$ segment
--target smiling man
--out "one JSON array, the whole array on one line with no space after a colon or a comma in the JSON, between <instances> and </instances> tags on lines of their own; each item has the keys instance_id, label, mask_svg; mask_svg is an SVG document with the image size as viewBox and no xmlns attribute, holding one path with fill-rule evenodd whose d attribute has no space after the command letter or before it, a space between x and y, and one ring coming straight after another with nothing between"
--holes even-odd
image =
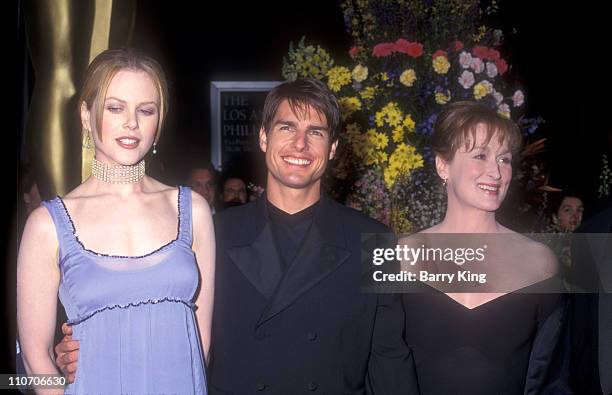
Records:
<instances>
[{"instance_id":1,"label":"smiling man","mask_svg":"<svg viewBox=\"0 0 612 395\"><path fill-rule=\"evenodd\" d=\"M360 294L360 237L362 233L380 233L389 231L384 226L355 211L333 201L321 191L321 179L337 148L340 116L337 100L320 81L309 79L300 79L277 86L266 98L259 138L261 150L265 153L267 172L266 194L254 202L224 211L216 219L217 254L216 293L210 371L210 393L215 394L242 394L255 393L290 394L305 393L348 394L369 392L384 393L410 393L411 355L401 342L403 312L393 297Z\"/></svg>"}]
</instances>

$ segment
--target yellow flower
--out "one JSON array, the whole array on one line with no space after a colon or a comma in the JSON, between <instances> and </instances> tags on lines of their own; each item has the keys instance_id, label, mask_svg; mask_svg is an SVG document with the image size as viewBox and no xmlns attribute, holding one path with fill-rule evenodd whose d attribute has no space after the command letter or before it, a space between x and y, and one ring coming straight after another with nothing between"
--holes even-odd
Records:
<instances>
[{"instance_id":1,"label":"yellow flower","mask_svg":"<svg viewBox=\"0 0 612 395\"><path fill-rule=\"evenodd\" d=\"M361 110L361 101L356 97L343 97L338 100L340 105L341 115L343 121L347 119L350 115L356 111Z\"/></svg>"},{"instance_id":2,"label":"yellow flower","mask_svg":"<svg viewBox=\"0 0 612 395\"><path fill-rule=\"evenodd\" d=\"M395 183L397 177L399 173L397 169L397 167L390 163L388 167L385 168L383 172L384 176L384 180L387 187L387 188L391 189Z\"/></svg>"},{"instance_id":3,"label":"yellow flower","mask_svg":"<svg viewBox=\"0 0 612 395\"><path fill-rule=\"evenodd\" d=\"M387 153L383 151L384 152L378 152L379 160L382 164L383 163L388 161L388 155Z\"/></svg>"},{"instance_id":4,"label":"yellow flower","mask_svg":"<svg viewBox=\"0 0 612 395\"><path fill-rule=\"evenodd\" d=\"M394 143L398 143L403 140L404 134L404 130L402 126L398 126L393 129L392 138L392 139Z\"/></svg>"},{"instance_id":5,"label":"yellow flower","mask_svg":"<svg viewBox=\"0 0 612 395\"><path fill-rule=\"evenodd\" d=\"M404 210L392 210L391 215L391 226L393 230L394 230L396 234L409 233L413 233L413 224L406 217L408 214L407 210L403 209Z\"/></svg>"},{"instance_id":6,"label":"yellow flower","mask_svg":"<svg viewBox=\"0 0 612 395\"><path fill-rule=\"evenodd\" d=\"M488 87L484 84L482 82L475 85L474 86L473 91L475 99L479 100L481 99L490 93Z\"/></svg>"},{"instance_id":7,"label":"yellow flower","mask_svg":"<svg viewBox=\"0 0 612 395\"><path fill-rule=\"evenodd\" d=\"M404 119L403 124L403 126L407 128L409 132L411 132L415 130L415 123L410 114L407 114Z\"/></svg>"},{"instance_id":8,"label":"yellow flower","mask_svg":"<svg viewBox=\"0 0 612 395\"><path fill-rule=\"evenodd\" d=\"M361 82L363 81L367 78L368 74L368 69L367 67L360 64L356 65L352 72L352 78L357 82Z\"/></svg>"},{"instance_id":9,"label":"yellow flower","mask_svg":"<svg viewBox=\"0 0 612 395\"><path fill-rule=\"evenodd\" d=\"M446 92L449 94L447 94L440 92L436 92L435 95L435 100L437 104L443 105L449 102L451 98L450 96L450 92Z\"/></svg>"},{"instance_id":10,"label":"yellow flower","mask_svg":"<svg viewBox=\"0 0 612 395\"><path fill-rule=\"evenodd\" d=\"M446 58L447 57L441 56L437 56L433 61L433 67L435 72L439 74L446 74L450 68L450 64Z\"/></svg>"},{"instance_id":11,"label":"yellow flower","mask_svg":"<svg viewBox=\"0 0 612 395\"><path fill-rule=\"evenodd\" d=\"M360 140L361 135L361 131L359 125L356 123L352 123L347 125L346 126L346 130L345 132L347 137L347 141L354 146L357 141Z\"/></svg>"},{"instance_id":12,"label":"yellow flower","mask_svg":"<svg viewBox=\"0 0 612 395\"><path fill-rule=\"evenodd\" d=\"M365 156L364 162L366 166L370 166L376 164L378 164L378 159L376 155L372 152L373 153L368 152Z\"/></svg>"},{"instance_id":13,"label":"yellow flower","mask_svg":"<svg viewBox=\"0 0 612 395\"><path fill-rule=\"evenodd\" d=\"M341 66L331 68L327 73L328 79L328 85L330 89L334 92L338 92L344 86L350 83L351 79L351 74L347 67Z\"/></svg>"},{"instance_id":14,"label":"yellow flower","mask_svg":"<svg viewBox=\"0 0 612 395\"><path fill-rule=\"evenodd\" d=\"M387 145L389 140L387 135L383 133L376 133L376 137L374 142L377 148L382 150L382 149L386 148Z\"/></svg>"},{"instance_id":15,"label":"yellow flower","mask_svg":"<svg viewBox=\"0 0 612 395\"><path fill-rule=\"evenodd\" d=\"M376 146L377 133L375 129L371 128L372 129L368 129L365 135L366 146L369 148L372 148Z\"/></svg>"},{"instance_id":16,"label":"yellow flower","mask_svg":"<svg viewBox=\"0 0 612 395\"><path fill-rule=\"evenodd\" d=\"M375 120L376 126L381 127L384 125L384 118L386 114L386 113L382 111L378 111L375 115Z\"/></svg>"},{"instance_id":17,"label":"yellow flower","mask_svg":"<svg viewBox=\"0 0 612 395\"><path fill-rule=\"evenodd\" d=\"M384 73L380 73L380 79L383 81L387 81L389 78L386 72L382 72Z\"/></svg>"},{"instance_id":18,"label":"yellow flower","mask_svg":"<svg viewBox=\"0 0 612 395\"><path fill-rule=\"evenodd\" d=\"M355 135L360 133L361 132L360 127L358 123L354 122L355 123L347 124L346 127L346 133L349 135Z\"/></svg>"},{"instance_id":19,"label":"yellow flower","mask_svg":"<svg viewBox=\"0 0 612 395\"><path fill-rule=\"evenodd\" d=\"M402 115L400 111L392 111L387 114L387 122L389 125L394 127L400 125L402 121Z\"/></svg>"},{"instance_id":20,"label":"yellow flower","mask_svg":"<svg viewBox=\"0 0 612 395\"><path fill-rule=\"evenodd\" d=\"M403 115L397 103L393 102L389 102L382 110L376 114L376 121L378 126L383 126L378 124L379 118L379 114L380 113L386 123L393 127L397 126L401 123L403 119Z\"/></svg>"},{"instance_id":21,"label":"yellow flower","mask_svg":"<svg viewBox=\"0 0 612 395\"><path fill-rule=\"evenodd\" d=\"M353 142L352 146L355 153L358 157L363 157L365 152L365 146L363 138L363 136L359 136L359 138L355 139Z\"/></svg>"},{"instance_id":22,"label":"yellow flower","mask_svg":"<svg viewBox=\"0 0 612 395\"><path fill-rule=\"evenodd\" d=\"M406 69L400 76L400 82L404 85L408 87L412 87L416 79L416 74L414 70L412 69Z\"/></svg>"},{"instance_id":23,"label":"yellow flower","mask_svg":"<svg viewBox=\"0 0 612 395\"><path fill-rule=\"evenodd\" d=\"M405 175L409 174L411 170L423 167L424 163L423 158L416 150L415 146L409 146L404 143L398 144L396 150L391 155L389 159L390 166L393 166L397 175Z\"/></svg>"},{"instance_id":24,"label":"yellow flower","mask_svg":"<svg viewBox=\"0 0 612 395\"><path fill-rule=\"evenodd\" d=\"M374 87L367 87L360 92L360 96L365 100L374 99L375 89Z\"/></svg>"}]
</instances>

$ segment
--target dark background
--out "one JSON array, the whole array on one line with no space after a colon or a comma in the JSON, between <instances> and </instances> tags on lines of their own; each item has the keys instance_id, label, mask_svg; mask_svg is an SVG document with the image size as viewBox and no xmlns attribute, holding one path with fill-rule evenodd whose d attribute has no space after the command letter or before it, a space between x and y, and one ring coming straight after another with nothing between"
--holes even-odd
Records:
<instances>
[{"instance_id":1,"label":"dark background","mask_svg":"<svg viewBox=\"0 0 612 395\"><path fill-rule=\"evenodd\" d=\"M321 45L340 63L347 60L351 41L345 29L339 2L333 0L285 1L217 1L203 2L152 0L139 0L133 45L146 51L160 60L169 77L171 101L169 117L159 148L157 168L161 180L173 184L182 181L193 162L208 158L210 150L210 117L209 104L210 80L281 80L282 59L292 40L295 44L304 34L309 42ZM519 79L526 96L527 115L542 116L546 121L538 135L548 138L546 156L551 173L550 184L557 187L575 189L583 194L588 214L595 197L601 166L601 152L610 152L609 131L610 76L608 23L603 2L580 2L580 7L571 8L557 2L505 0L499 2L499 12L492 23L504 30L506 39L502 55L512 67L511 73ZM14 0L12 7L17 25L16 51L12 65L17 87L18 106L14 142L17 146L16 154L8 160L19 165L23 127L31 87L35 79L29 63L20 0ZM14 293L14 258L16 226L14 222L5 228L7 266L6 284L8 289L6 322L14 324L14 308L11 303ZM1 354L9 356L14 336L7 333ZM14 211L15 199L7 203L9 223Z\"/></svg>"}]
</instances>

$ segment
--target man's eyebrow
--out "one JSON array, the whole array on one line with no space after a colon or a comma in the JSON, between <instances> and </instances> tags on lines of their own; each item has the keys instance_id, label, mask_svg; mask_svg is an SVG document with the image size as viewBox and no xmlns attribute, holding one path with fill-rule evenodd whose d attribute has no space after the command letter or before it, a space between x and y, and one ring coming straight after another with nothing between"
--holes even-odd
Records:
<instances>
[{"instance_id":1,"label":"man's eyebrow","mask_svg":"<svg viewBox=\"0 0 612 395\"><path fill-rule=\"evenodd\" d=\"M278 124L290 126L295 127L296 125L296 123L292 121L279 119L274 124L274 125L278 125Z\"/></svg>"},{"instance_id":2,"label":"man's eyebrow","mask_svg":"<svg viewBox=\"0 0 612 395\"><path fill-rule=\"evenodd\" d=\"M274 126L279 125L284 125L293 127L297 127L297 123L293 121L280 119L274 123ZM329 127L327 125L312 124L308 125L307 130L324 130L329 131Z\"/></svg>"}]
</instances>

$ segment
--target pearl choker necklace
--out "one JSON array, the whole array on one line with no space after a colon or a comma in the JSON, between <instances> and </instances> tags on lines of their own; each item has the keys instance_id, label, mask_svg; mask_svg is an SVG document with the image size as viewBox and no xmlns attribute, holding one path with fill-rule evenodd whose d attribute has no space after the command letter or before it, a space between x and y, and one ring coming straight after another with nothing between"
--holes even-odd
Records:
<instances>
[{"instance_id":1,"label":"pearl choker necklace","mask_svg":"<svg viewBox=\"0 0 612 395\"><path fill-rule=\"evenodd\" d=\"M113 184L125 184L137 182L143 178L145 174L145 159L141 160L139 163L130 166L116 165L109 165L99 161L94 157L92 160L92 175L96 178L102 181Z\"/></svg>"}]
</instances>

